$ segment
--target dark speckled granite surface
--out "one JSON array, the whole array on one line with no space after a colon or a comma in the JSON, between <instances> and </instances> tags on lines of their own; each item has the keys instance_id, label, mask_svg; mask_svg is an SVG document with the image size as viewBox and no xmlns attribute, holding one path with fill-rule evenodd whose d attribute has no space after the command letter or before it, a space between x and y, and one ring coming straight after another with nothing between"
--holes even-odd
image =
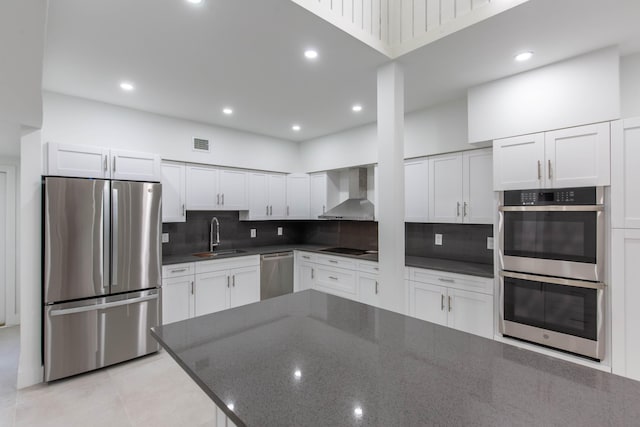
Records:
<instances>
[{"instance_id":1,"label":"dark speckled granite surface","mask_svg":"<svg viewBox=\"0 0 640 427\"><path fill-rule=\"evenodd\" d=\"M153 332L162 345L211 398L240 426L623 426L640 425L640 383L455 330L340 298L310 290L156 328ZM233 411L226 408L232 402Z\"/></svg>"}]
</instances>

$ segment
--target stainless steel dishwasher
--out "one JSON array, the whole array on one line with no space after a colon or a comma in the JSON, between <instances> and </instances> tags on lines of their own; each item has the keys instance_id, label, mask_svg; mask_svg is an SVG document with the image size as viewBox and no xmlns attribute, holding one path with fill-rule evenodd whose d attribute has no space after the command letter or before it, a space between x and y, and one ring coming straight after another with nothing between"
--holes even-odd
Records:
<instances>
[{"instance_id":1,"label":"stainless steel dishwasher","mask_svg":"<svg viewBox=\"0 0 640 427\"><path fill-rule=\"evenodd\" d=\"M294 292L293 291L293 269L294 265L293 252L283 252L279 253L261 255L261 266L260 296L262 300Z\"/></svg>"}]
</instances>

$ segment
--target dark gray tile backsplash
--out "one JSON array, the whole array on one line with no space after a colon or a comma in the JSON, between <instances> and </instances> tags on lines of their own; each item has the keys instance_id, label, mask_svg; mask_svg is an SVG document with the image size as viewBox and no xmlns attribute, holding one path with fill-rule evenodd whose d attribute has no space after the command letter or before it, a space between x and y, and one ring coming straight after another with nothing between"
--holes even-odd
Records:
<instances>
[{"instance_id":1,"label":"dark gray tile backsplash","mask_svg":"<svg viewBox=\"0 0 640 427\"><path fill-rule=\"evenodd\" d=\"M163 244L163 255L177 255L209 251L209 230L211 218L216 216L220 223L220 249L303 243L374 250L378 248L378 223L371 221L240 221L238 211L188 211L186 223L163 223L163 232L169 233L170 242ZM456 260L489 264L493 264L493 252L486 249L488 237L493 236L493 227L489 225L414 223L406 223L405 228L405 239L406 255ZM443 234L443 246L434 245L434 233ZM253 227L257 230L257 238L250 238L250 231ZM277 227L283 227L283 236L277 236Z\"/></svg>"}]
</instances>

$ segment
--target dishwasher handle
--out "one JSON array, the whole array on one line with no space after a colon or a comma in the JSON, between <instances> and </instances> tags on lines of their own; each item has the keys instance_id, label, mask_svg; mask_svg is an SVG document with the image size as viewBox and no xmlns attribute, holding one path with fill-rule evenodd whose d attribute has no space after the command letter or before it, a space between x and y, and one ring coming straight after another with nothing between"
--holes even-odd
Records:
<instances>
[{"instance_id":1,"label":"dishwasher handle","mask_svg":"<svg viewBox=\"0 0 640 427\"><path fill-rule=\"evenodd\" d=\"M279 253L267 254L261 255L261 258L265 260L274 259L288 258L293 257L293 252L281 252Z\"/></svg>"}]
</instances>

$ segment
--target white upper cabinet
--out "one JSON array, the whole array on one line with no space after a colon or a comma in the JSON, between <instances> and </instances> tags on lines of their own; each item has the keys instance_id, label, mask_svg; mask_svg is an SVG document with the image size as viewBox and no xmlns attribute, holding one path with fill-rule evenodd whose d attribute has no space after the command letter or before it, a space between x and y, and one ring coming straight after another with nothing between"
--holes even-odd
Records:
<instances>
[{"instance_id":1,"label":"white upper cabinet","mask_svg":"<svg viewBox=\"0 0 640 427\"><path fill-rule=\"evenodd\" d=\"M268 177L269 212L270 219L281 219L286 217L286 179L285 175L276 175L270 174Z\"/></svg>"},{"instance_id":2,"label":"white upper cabinet","mask_svg":"<svg viewBox=\"0 0 640 427\"><path fill-rule=\"evenodd\" d=\"M493 152L494 172L493 187L496 191L520 189L531 189L542 188L544 184L543 176L544 147L544 133L535 134L502 139L493 141Z\"/></svg>"},{"instance_id":3,"label":"white upper cabinet","mask_svg":"<svg viewBox=\"0 0 640 427\"><path fill-rule=\"evenodd\" d=\"M445 155L429 157L429 221L434 222L462 222L463 164L461 154L456 153Z\"/></svg>"},{"instance_id":4,"label":"white upper cabinet","mask_svg":"<svg viewBox=\"0 0 640 427\"><path fill-rule=\"evenodd\" d=\"M611 150L612 154L611 163L612 174L611 181L612 221L613 228L640 228L640 118L633 118L612 122L612 145Z\"/></svg>"},{"instance_id":5,"label":"white upper cabinet","mask_svg":"<svg viewBox=\"0 0 640 427\"><path fill-rule=\"evenodd\" d=\"M466 223L477 223L492 224L494 215L494 198L491 184L493 171L491 149L482 149L431 157L429 159L429 175L428 196L429 222Z\"/></svg>"},{"instance_id":6,"label":"white upper cabinet","mask_svg":"<svg viewBox=\"0 0 640 427\"><path fill-rule=\"evenodd\" d=\"M494 141L494 187L495 191L518 189L553 188L596 186L605 186L610 184L610 126L607 122L530 135L502 139Z\"/></svg>"},{"instance_id":7,"label":"white upper cabinet","mask_svg":"<svg viewBox=\"0 0 640 427\"><path fill-rule=\"evenodd\" d=\"M260 220L281 219L285 218L286 210L286 179L284 174L274 174L259 172L249 172L248 186L249 204L248 212L241 213L240 219L245 220Z\"/></svg>"},{"instance_id":8,"label":"white upper cabinet","mask_svg":"<svg viewBox=\"0 0 640 427\"><path fill-rule=\"evenodd\" d=\"M227 169L222 169L204 165L186 165L187 198L187 210L240 210L248 208L247 193L247 173L241 170Z\"/></svg>"},{"instance_id":9,"label":"white upper cabinet","mask_svg":"<svg viewBox=\"0 0 640 427\"><path fill-rule=\"evenodd\" d=\"M160 181L161 176L160 169L160 158L156 154L117 150L110 150L106 148L91 146L48 143L47 148L47 174L57 176L96 178L109 178L123 180L148 181Z\"/></svg>"},{"instance_id":10,"label":"white upper cabinet","mask_svg":"<svg viewBox=\"0 0 640 427\"><path fill-rule=\"evenodd\" d=\"M318 219L318 217L326 212L327 208L327 184L328 178L327 173L323 172L323 173L310 174L310 219Z\"/></svg>"},{"instance_id":11,"label":"white upper cabinet","mask_svg":"<svg viewBox=\"0 0 640 427\"><path fill-rule=\"evenodd\" d=\"M288 219L308 219L310 214L310 179L308 174L291 174L286 176L286 215Z\"/></svg>"},{"instance_id":12,"label":"white upper cabinet","mask_svg":"<svg viewBox=\"0 0 640 427\"><path fill-rule=\"evenodd\" d=\"M162 222L186 222L186 169L183 163L164 161L161 166L162 200Z\"/></svg>"},{"instance_id":13,"label":"white upper cabinet","mask_svg":"<svg viewBox=\"0 0 640 427\"><path fill-rule=\"evenodd\" d=\"M404 165L405 171L405 222L428 222L429 213L428 206L428 198L429 166L429 161L425 158L420 159L406 160Z\"/></svg>"}]
</instances>

